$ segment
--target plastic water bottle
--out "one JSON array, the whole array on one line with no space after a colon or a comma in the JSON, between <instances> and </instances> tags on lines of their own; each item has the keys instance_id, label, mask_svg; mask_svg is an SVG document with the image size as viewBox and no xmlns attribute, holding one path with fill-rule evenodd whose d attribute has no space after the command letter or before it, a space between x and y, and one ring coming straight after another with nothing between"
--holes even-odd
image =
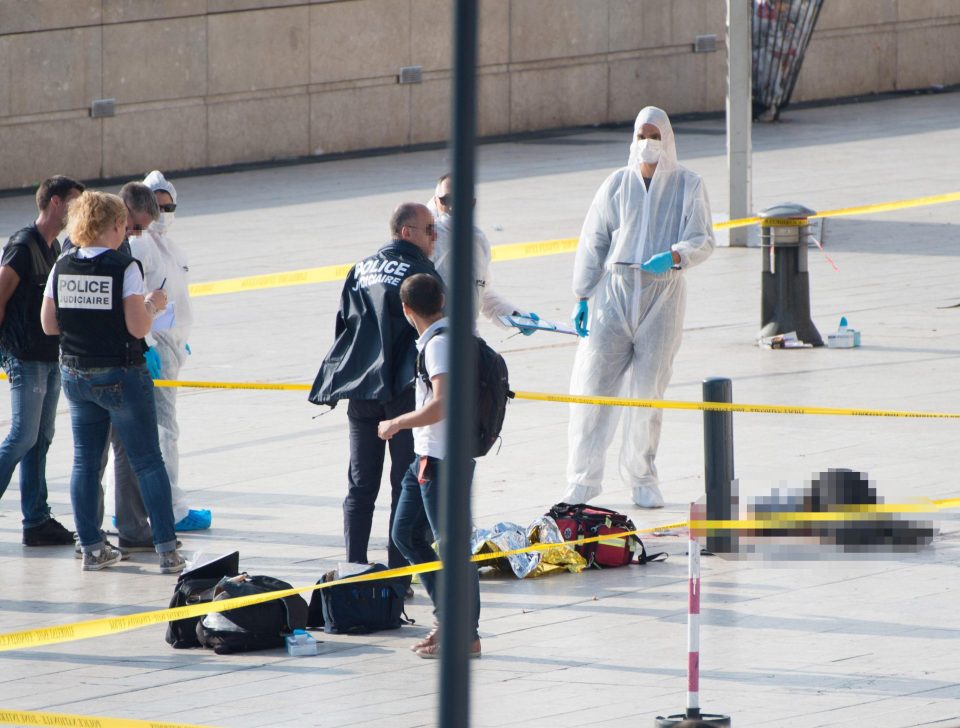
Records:
<instances>
[{"instance_id":1,"label":"plastic water bottle","mask_svg":"<svg viewBox=\"0 0 960 728\"><path fill-rule=\"evenodd\" d=\"M295 629L293 633L285 637L286 650L290 656L312 656L317 654L318 644L314 637L304 630L300 629Z\"/></svg>"}]
</instances>

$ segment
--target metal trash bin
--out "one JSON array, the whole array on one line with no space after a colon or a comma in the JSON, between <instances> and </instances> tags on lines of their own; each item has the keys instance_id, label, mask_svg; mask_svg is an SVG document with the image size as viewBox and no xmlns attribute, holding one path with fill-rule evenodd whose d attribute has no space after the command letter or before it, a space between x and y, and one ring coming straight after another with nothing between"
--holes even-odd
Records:
<instances>
[{"instance_id":1,"label":"metal trash bin","mask_svg":"<svg viewBox=\"0 0 960 728\"><path fill-rule=\"evenodd\" d=\"M768 121L778 120L781 110L787 106L801 69L803 59L820 12L823 0L755 0L752 22L753 70L753 118Z\"/></svg>"},{"instance_id":2,"label":"metal trash bin","mask_svg":"<svg viewBox=\"0 0 960 728\"><path fill-rule=\"evenodd\" d=\"M807 243L809 235L809 218L816 212L798 203L785 203L768 208L758 213L761 220L762 287L760 339L796 331L799 340L816 347L823 346L823 340L811 319L810 306Z\"/></svg>"}]
</instances>

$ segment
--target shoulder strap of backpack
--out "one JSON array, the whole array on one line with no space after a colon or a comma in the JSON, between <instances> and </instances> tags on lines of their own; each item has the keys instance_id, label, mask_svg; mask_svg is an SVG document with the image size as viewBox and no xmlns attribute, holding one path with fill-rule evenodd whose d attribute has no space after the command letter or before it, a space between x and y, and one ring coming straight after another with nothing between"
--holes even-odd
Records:
<instances>
[{"instance_id":1,"label":"shoulder strap of backpack","mask_svg":"<svg viewBox=\"0 0 960 728\"><path fill-rule=\"evenodd\" d=\"M658 552L648 555L642 541L636 536L634 536L640 546L640 553L637 559L637 563L641 565L657 561L665 561L669 556L667 552Z\"/></svg>"},{"instance_id":2,"label":"shoulder strap of backpack","mask_svg":"<svg viewBox=\"0 0 960 728\"><path fill-rule=\"evenodd\" d=\"M432 390L432 384L426 372L425 363L425 358L426 346L434 337L447 332L447 327L438 327L424 345L423 349L419 352L416 361L416 376L422 380L428 389Z\"/></svg>"}]
</instances>

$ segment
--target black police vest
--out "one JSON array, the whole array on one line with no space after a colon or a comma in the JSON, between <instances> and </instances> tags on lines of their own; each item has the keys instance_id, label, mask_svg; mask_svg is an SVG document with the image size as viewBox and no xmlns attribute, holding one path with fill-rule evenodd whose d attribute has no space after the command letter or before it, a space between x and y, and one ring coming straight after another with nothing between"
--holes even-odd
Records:
<instances>
[{"instance_id":1,"label":"black police vest","mask_svg":"<svg viewBox=\"0 0 960 728\"><path fill-rule=\"evenodd\" d=\"M53 285L58 323L61 330L60 338L61 362L66 366L80 368L133 366L143 364L144 342L130 335L126 326L123 305L123 287L124 273L131 262L138 262L130 256L111 250L91 258L79 258L75 248L65 255L55 264Z\"/></svg>"}]
</instances>

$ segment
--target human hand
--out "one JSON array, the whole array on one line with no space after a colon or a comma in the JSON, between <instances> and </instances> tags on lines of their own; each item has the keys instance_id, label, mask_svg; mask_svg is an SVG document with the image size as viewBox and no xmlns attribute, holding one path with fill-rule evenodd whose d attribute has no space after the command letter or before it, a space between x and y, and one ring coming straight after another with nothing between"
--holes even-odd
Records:
<instances>
[{"instance_id":1,"label":"human hand","mask_svg":"<svg viewBox=\"0 0 960 728\"><path fill-rule=\"evenodd\" d=\"M641 270L658 275L662 275L672 268L674 264L673 251L667 251L653 256L641 264Z\"/></svg>"},{"instance_id":2,"label":"human hand","mask_svg":"<svg viewBox=\"0 0 960 728\"><path fill-rule=\"evenodd\" d=\"M152 379L161 379L162 366L160 358L158 353L154 347L149 347L145 353L144 356L148 371Z\"/></svg>"},{"instance_id":3,"label":"human hand","mask_svg":"<svg viewBox=\"0 0 960 728\"><path fill-rule=\"evenodd\" d=\"M525 336L529 336L536 332L537 329L533 327L521 326L517 328L519 328L521 334ZM526 313L526 317L535 321L539 321L539 316L533 312Z\"/></svg>"},{"instance_id":4,"label":"human hand","mask_svg":"<svg viewBox=\"0 0 960 728\"><path fill-rule=\"evenodd\" d=\"M387 420L385 421L381 421L378 426L378 436L384 440L390 440L400 429L396 424L395 420Z\"/></svg>"},{"instance_id":5,"label":"human hand","mask_svg":"<svg viewBox=\"0 0 960 728\"><path fill-rule=\"evenodd\" d=\"M572 321L579 337L585 337L589 335L587 324L589 315L587 299L580 299L577 303L572 315Z\"/></svg>"},{"instance_id":6,"label":"human hand","mask_svg":"<svg viewBox=\"0 0 960 728\"><path fill-rule=\"evenodd\" d=\"M157 312L161 311L165 309L167 305L167 297L165 292L161 289L156 289L145 296L145 302L150 303Z\"/></svg>"}]
</instances>

